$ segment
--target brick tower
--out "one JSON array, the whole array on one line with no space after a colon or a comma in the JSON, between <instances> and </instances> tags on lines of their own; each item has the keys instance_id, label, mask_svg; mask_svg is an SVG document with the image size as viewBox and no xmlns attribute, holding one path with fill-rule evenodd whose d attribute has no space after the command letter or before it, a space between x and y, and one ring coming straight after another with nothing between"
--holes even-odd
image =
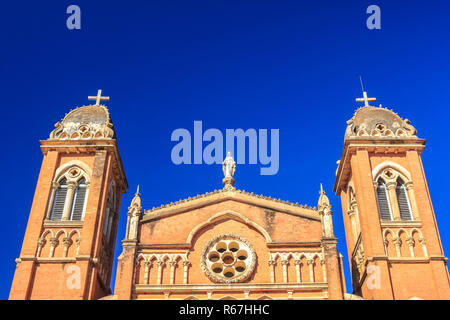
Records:
<instances>
[{"instance_id":1,"label":"brick tower","mask_svg":"<svg viewBox=\"0 0 450 320\"><path fill-rule=\"evenodd\" d=\"M365 102L364 106L356 111L352 119L347 122L348 126L345 135L343 152L337 169L334 190L341 198L354 293L368 299L450 299L449 275L446 265L447 259L444 255L421 159L421 154L425 145L425 140L418 138L415 129L407 119L403 120L393 111L380 107L369 106L369 101L376 101L364 92L364 97L356 102Z\"/></svg>"},{"instance_id":2,"label":"brick tower","mask_svg":"<svg viewBox=\"0 0 450 320\"><path fill-rule=\"evenodd\" d=\"M20 255L16 260L17 264L9 299L97 299L110 294L110 282L121 196L128 186L118 149L113 125L108 110L100 101L110 99L102 96L100 89L98 95L88 99L97 100L95 104L77 108L68 113L61 122L57 123L48 140L40 141L41 149L44 155Z\"/></svg>"}]
</instances>

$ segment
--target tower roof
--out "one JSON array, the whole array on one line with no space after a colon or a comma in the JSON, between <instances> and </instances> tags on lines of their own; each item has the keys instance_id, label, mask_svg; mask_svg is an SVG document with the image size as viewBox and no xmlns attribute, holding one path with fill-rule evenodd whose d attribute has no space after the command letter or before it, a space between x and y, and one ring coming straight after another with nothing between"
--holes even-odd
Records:
<instances>
[{"instance_id":1,"label":"tower roof","mask_svg":"<svg viewBox=\"0 0 450 320\"><path fill-rule=\"evenodd\" d=\"M395 112L386 108L367 105L356 110L353 117L347 122L348 126L345 135L345 139L360 137L369 138L373 137L378 139L381 138L417 138L417 132L408 119L403 119Z\"/></svg>"},{"instance_id":2,"label":"tower roof","mask_svg":"<svg viewBox=\"0 0 450 320\"><path fill-rule=\"evenodd\" d=\"M116 137L113 124L107 107L103 105L89 105L83 106L70 111L61 121L55 124L55 129L50 134L50 140L81 140L104 139L115 139Z\"/></svg>"}]
</instances>

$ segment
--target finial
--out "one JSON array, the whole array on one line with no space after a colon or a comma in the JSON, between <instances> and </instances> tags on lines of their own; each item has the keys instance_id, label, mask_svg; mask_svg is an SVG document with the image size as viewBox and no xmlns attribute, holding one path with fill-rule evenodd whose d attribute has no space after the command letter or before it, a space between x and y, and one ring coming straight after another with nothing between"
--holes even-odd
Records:
<instances>
[{"instance_id":1,"label":"finial","mask_svg":"<svg viewBox=\"0 0 450 320\"><path fill-rule=\"evenodd\" d=\"M135 196L140 196L140 195L139 191L140 187L141 186L137 185L137 190L135 194Z\"/></svg>"},{"instance_id":2,"label":"finial","mask_svg":"<svg viewBox=\"0 0 450 320\"><path fill-rule=\"evenodd\" d=\"M224 175L223 183L224 185L224 190L235 190L234 185L235 181L233 177L235 172L236 166L236 164L231 153L232 152L228 152L226 157L223 162L223 167L222 167Z\"/></svg>"},{"instance_id":3,"label":"finial","mask_svg":"<svg viewBox=\"0 0 450 320\"><path fill-rule=\"evenodd\" d=\"M142 209L141 202L141 200L139 190L139 184L137 187L137 190L134 196L128 209L129 209L129 213L141 214L140 213Z\"/></svg>"},{"instance_id":4,"label":"finial","mask_svg":"<svg viewBox=\"0 0 450 320\"><path fill-rule=\"evenodd\" d=\"M323 191L323 186L321 182L320 184L320 190L319 192L320 196L318 201L318 205L319 211L323 210L325 208L331 208L328 197L326 195L324 189Z\"/></svg>"},{"instance_id":5,"label":"finial","mask_svg":"<svg viewBox=\"0 0 450 320\"><path fill-rule=\"evenodd\" d=\"M98 96L88 96L88 100L94 100L96 101L95 106L99 106L100 105L100 101L109 101L110 99L110 97L105 97L101 96L102 92L103 91L99 89L97 95Z\"/></svg>"}]
</instances>

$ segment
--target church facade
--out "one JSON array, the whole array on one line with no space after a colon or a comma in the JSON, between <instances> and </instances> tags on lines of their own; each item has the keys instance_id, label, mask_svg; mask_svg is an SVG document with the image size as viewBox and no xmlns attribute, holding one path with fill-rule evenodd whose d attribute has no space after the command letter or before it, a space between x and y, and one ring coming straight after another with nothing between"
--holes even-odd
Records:
<instances>
[{"instance_id":1,"label":"church facade","mask_svg":"<svg viewBox=\"0 0 450 320\"><path fill-rule=\"evenodd\" d=\"M408 120L385 108L370 106L366 92L360 101L365 103L347 123L343 152L337 168L334 192L341 197L350 267L352 279L345 279L342 259L333 230L331 205L321 185L317 207L310 207L236 189L233 176L236 166L230 153L223 163L223 188L151 209L143 209L138 189L128 209L126 232L122 252L118 258L114 294L110 287L121 197L128 187L109 110L99 101L108 99L99 92L95 103L72 110L57 124L48 139L40 142L44 157L20 255L16 260L16 268L9 299L293 299L343 300L348 299L450 299L449 275L421 159L425 144ZM346 293L345 280L353 282L353 294Z\"/></svg>"}]
</instances>

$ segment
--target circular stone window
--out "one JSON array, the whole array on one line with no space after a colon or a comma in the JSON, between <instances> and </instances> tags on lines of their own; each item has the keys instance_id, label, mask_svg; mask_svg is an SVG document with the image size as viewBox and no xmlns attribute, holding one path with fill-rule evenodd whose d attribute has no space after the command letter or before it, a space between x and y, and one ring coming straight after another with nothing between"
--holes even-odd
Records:
<instances>
[{"instance_id":1,"label":"circular stone window","mask_svg":"<svg viewBox=\"0 0 450 320\"><path fill-rule=\"evenodd\" d=\"M237 235L231 234L217 236L210 241L208 243L203 250L201 258L201 264L202 268L210 279L216 282L228 283L245 281L251 275L254 270L256 262L256 254L251 244L246 240Z\"/></svg>"}]
</instances>

